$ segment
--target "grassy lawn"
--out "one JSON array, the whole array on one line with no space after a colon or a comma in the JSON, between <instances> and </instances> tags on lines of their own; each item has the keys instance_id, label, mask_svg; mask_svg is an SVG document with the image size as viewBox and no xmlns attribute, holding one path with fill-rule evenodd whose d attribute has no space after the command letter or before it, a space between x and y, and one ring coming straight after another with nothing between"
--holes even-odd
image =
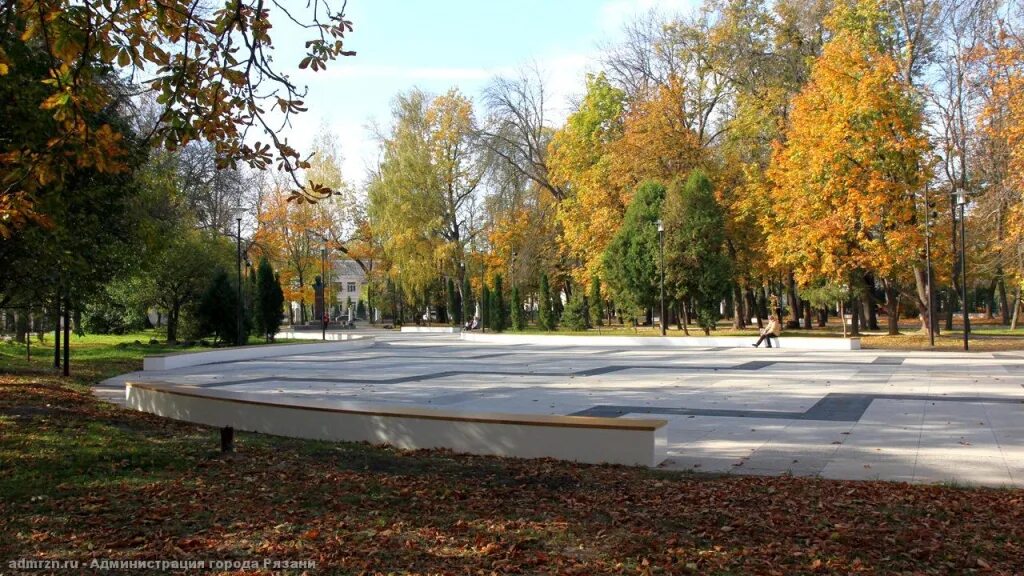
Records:
<instances>
[{"instance_id":1,"label":"grassy lawn","mask_svg":"<svg viewBox=\"0 0 1024 576\"><path fill-rule=\"evenodd\" d=\"M779 574L812 573L1019 574L1024 556L1024 491L786 478L717 477L617 467L453 455L442 451L405 452L359 444L338 444L239 434L235 456L219 455L215 430L124 410L93 400L87 386L100 378L138 367L149 346L92 340L76 342L74 378L58 379L44 360L27 365L4 348L0 360L0 573L6 573L8 561L19 558L132 559L315 560L318 572L349 573Z\"/></svg>"}]
</instances>

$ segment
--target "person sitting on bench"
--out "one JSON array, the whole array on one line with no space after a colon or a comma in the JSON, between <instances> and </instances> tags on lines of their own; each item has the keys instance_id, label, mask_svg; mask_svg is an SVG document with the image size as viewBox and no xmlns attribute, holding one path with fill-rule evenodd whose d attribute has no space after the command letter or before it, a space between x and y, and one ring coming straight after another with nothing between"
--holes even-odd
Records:
<instances>
[{"instance_id":1,"label":"person sitting on bench","mask_svg":"<svg viewBox=\"0 0 1024 576\"><path fill-rule=\"evenodd\" d=\"M772 348L771 338L775 337L777 345L780 346L778 338L781 333L781 324L775 314L770 314L767 326L762 329L760 333L760 338L751 346L758 347L765 340L768 348Z\"/></svg>"}]
</instances>

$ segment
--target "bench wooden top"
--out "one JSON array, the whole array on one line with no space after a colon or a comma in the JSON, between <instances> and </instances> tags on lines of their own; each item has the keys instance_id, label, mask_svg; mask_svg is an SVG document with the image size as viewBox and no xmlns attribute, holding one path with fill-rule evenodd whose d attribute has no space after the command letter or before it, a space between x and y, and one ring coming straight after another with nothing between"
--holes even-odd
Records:
<instances>
[{"instance_id":1,"label":"bench wooden top","mask_svg":"<svg viewBox=\"0 0 1024 576\"><path fill-rule=\"evenodd\" d=\"M162 382L127 382L125 387L170 394L243 404L367 416L389 417L511 425L606 429L634 431L654 431L667 425L667 421L662 419L642 419L500 413L480 413L449 411L418 407L400 406L355 402L340 402L330 406L320 406L301 399L283 397L276 401L266 401L266 395L206 389L185 385Z\"/></svg>"}]
</instances>

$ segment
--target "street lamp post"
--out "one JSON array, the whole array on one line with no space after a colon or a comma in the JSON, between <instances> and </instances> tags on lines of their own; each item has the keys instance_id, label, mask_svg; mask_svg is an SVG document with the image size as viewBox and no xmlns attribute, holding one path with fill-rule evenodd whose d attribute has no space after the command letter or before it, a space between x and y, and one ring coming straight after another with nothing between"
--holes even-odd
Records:
<instances>
[{"instance_id":1,"label":"street lamp post","mask_svg":"<svg viewBox=\"0 0 1024 576\"><path fill-rule=\"evenodd\" d=\"M660 270L660 315L661 335L666 336L666 329L664 281L665 276L664 269L664 248L663 244L664 228L662 220L657 220L657 228L659 236Z\"/></svg>"},{"instance_id":2,"label":"street lamp post","mask_svg":"<svg viewBox=\"0 0 1024 576\"><path fill-rule=\"evenodd\" d=\"M962 297L963 321L963 347L964 351L969 351L969 334L968 295L966 269L965 232L965 209L967 201L966 195L962 191L957 193L957 203L959 207L960 217L960 252L961 274Z\"/></svg>"},{"instance_id":3,"label":"street lamp post","mask_svg":"<svg viewBox=\"0 0 1024 576\"><path fill-rule=\"evenodd\" d=\"M326 255L326 247L321 247L321 290L322 316L321 320L322 328L322 340L326 342L326 328L328 323L329 315L327 299Z\"/></svg>"},{"instance_id":4,"label":"street lamp post","mask_svg":"<svg viewBox=\"0 0 1024 576\"><path fill-rule=\"evenodd\" d=\"M236 345L241 345L243 342L243 322L242 318L243 314L241 262L242 262L241 237L241 225L243 210L239 205L236 211L236 261L237 283L236 332Z\"/></svg>"},{"instance_id":5,"label":"street lamp post","mask_svg":"<svg viewBox=\"0 0 1024 576\"><path fill-rule=\"evenodd\" d=\"M934 347L935 343L935 317L931 266L930 243L930 229L931 207L929 202L928 187L928 183L925 182L924 194L925 206L925 245L926 267L926 281L928 316L928 325L930 346Z\"/></svg>"}]
</instances>

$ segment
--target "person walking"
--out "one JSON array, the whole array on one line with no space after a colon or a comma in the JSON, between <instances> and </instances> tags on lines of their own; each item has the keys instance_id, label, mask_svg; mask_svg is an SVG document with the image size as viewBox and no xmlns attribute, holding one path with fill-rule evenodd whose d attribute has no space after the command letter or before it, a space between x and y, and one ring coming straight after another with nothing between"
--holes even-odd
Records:
<instances>
[{"instance_id":1,"label":"person walking","mask_svg":"<svg viewBox=\"0 0 1024 576\"><path fill-rule=\"evenodd\" d=\"M768 348L772 348L771 338L775 336L777 345L779 343L778 338L781 333L781 324L778 318L775 314L771 314L767 325L761 330L759 339L751 346L758 347L765 340Z\"/></svg>"}]
</instances>

